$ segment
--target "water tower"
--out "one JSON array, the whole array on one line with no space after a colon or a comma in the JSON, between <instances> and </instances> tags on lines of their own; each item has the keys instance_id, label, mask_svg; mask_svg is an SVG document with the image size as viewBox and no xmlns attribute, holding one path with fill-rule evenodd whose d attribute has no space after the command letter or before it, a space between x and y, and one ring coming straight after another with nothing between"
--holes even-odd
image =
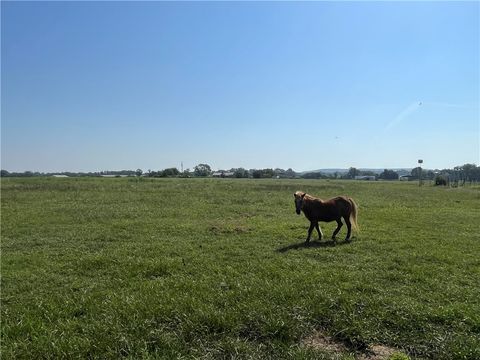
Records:
<instances>
[{"instance_id":1,"label":"water tower","mask_svg":"<svg viewBox=\"0 0 480 360\"><path fill-rule=\"evenodd\" d=\"M419 167L419 186L423 185L422 184L422 169L421 164L423 164L423 159L419 159L418 161Z\"/></svg>"}]
</instances>

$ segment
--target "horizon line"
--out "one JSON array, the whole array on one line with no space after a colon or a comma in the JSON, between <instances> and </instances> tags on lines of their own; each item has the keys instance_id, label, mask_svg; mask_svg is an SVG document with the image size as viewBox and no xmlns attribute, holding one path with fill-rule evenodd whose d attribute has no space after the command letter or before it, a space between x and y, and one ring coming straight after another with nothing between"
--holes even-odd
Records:
<instances>
[{"instance_id":1,"label":"horizon line","mask_svg":"<svg viewBox=\"0 0 480 360\"><path fill-rule=\"evenodd\" d=\"M181 170L177 167L164 167L156 170L149 168L145 170L141 168L132 169L119 169L97 170L56 170L58 171L50 170L9 170L4 168L0 169L9 173L24 173L28 172L45 174L62 173L92 173L111 172L132 171L134 172L138 169L145 173L149 170L153 171L157 171L174 168ZM348 167L329 167L304 170L296 170L292 168L291 169L296 173L319 172L327 170L331 171L336 170L344 170L348 171L351 167L360 170L410 170L419 166L413 166L405 167L406 166L383 167L362 167L350 166ZM240 167L232 167L228 168L212 168L211 172L220 171L224 171L234 169L256 170L269 169L275 170L276 169L287 170L290 168L271 167L254 167L250 168ZM450 167L435 167L433 168L420 166L425 170L433 170L452 169L458 166L462 166L467 164L471 164L478 166L476 163L467 163ZM194 169L187 168L186 170L194 171Z\"/></svg>"}]
</instances>

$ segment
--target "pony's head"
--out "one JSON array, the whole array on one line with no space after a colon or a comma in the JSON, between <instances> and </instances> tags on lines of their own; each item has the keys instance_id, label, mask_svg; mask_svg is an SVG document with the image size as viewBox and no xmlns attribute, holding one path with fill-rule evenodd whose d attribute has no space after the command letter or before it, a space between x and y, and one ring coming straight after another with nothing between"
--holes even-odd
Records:
<instances>
[{"instance_id":1,"label":"pony's head","mask_svg":"<svg viewBox=\"0 0 480 360\"><path fill-rule=\"evenodd\" d=\"M298 191L294 193L295 202L296 212L299 216L301 214L301 210L303 205L304 198L306 194L306 193L299 191Z\"/></svg>"}]
</instances>

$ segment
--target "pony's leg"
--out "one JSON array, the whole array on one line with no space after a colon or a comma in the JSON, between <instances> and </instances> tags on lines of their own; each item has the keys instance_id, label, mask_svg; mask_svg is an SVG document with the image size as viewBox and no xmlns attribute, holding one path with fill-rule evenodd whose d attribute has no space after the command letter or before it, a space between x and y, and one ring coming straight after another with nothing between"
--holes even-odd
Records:
<instances>
[{"instance_id":1,"label":"pony's leg","mask_svg":"<svg viewBox=\"0 0 480 360\"><path fill-rule=\"evenodd\" d=\"M350 240L351 232L351 227L352 229L351 223L349 218L344 217L345 222L347 226L347 235L345 240L347 241Z\"/></svg>"},{"instance_id":2,"label":"pony's leg","mask_svg":"<svg viewBox=\"0 0 480 360\"><path fill-rule=\"evenodd\" d=\"M317 231L319 236L319 240L322 240L323 236L323 234L319 226L318 221L315 225L315 227Z\"/></svg>"},{"instance_id":3,"label":"pony's leg","mask_svg":"<svg viewBox=\"0 0 480 360\"><path fill-rule=\"evenodd\" d=\"M310 240L311 234L315 226L315 224L316 223L312 222L311 221L310 226L308 230L308 233L306 241L307 244Z\"/></svg>"},{"instance_id":4,"label":"pony's leg","mask_svg":"<svg viewBox=\"0 0 480 360\"><path fill-rule=\"evenodd\" d=\"M337 220L337 227L333 233L332 238L334 241L336 238L336 236L340 230L343 225L342 220L341 222L341 218L340 218L338 219Z\"/></svg>"}]
</instances>

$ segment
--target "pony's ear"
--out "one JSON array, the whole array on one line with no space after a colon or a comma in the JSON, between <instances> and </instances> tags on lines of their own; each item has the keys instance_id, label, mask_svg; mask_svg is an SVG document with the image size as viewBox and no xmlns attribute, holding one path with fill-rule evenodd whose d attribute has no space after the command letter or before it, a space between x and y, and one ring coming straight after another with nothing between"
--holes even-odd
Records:
<instances>
[{"instance_id":1,"label":"pony's ear","mask_svg":"<svg viewBox=\"0 0 480 360\"><path fill-rule=\"evenodd\" d=\"M300 196L303 198L305 197L306 193L304 193Z\"/></svg>"}]
</instances>

